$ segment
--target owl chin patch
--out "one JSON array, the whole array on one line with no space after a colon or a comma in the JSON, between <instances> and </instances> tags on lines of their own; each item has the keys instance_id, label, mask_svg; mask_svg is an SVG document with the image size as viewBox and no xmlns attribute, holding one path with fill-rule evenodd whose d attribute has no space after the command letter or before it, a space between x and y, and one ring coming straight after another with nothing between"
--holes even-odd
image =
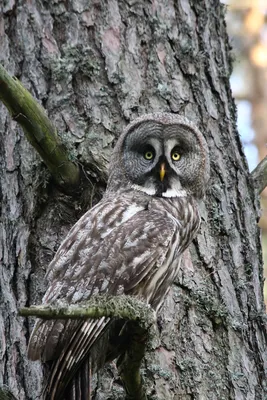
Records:
<instances>
[{"instance_id":1,"label":"owl chin patch","mask_svg":"<svg viewBox=\"0 0 267 400\"><path fill-rule=\"evenodd\" d=\"M158 197L162 197L163 195L163 193L165 193L170 189L169 184L167 180L166 180L162 182L157 182L156 187L156 196Z\"/></svg>"},{"instance_id":2,"label":"owl chin patch","mask_svg":"<svg viewBox=\"0 0 267 400\"><path fill-rule=\"evenodd\" d=\"M162 197L170 198L181 197L186 197L188 195L186 191L182 189L178 190L172 189L168 189L167 191L162 193Z\"/></svg>"},{"instance_id":3,"label":"owl chin patch","mask_svg":"<svg viewBox=\"0 0 267 400\"><path fill-rule=\"evenodd\" d=\"M156 196L159 197L173 198L176 197L183 197L187 196L187 192L185 190L181 189L161 187L156 192Z\"/></svg>"}]
</instances>

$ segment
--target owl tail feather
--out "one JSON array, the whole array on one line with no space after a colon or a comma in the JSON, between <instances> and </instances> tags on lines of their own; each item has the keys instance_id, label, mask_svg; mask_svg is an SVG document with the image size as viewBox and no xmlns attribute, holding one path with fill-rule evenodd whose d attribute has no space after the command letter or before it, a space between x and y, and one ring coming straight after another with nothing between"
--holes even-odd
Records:
<instances>
[{"instance_id":1,"label":"owl tail feather","mask_svg":"<svg viewBox=\"0 0 267 400\"><path fill-rule=\"evenodd\" d=\"M63 393L56 393L56 397L47 390L49 386L49 381L44 390L43 396L44 400L91 400L91 378L92 374L91 367L91 356L89 355L83 362L70 382L65 389Z\"/></svg>"},{"instance_id":2,"label":"owl tail feather","mask_svg":"<svg viewBox=\"0 0 267 400\"><path fill-rule=\"evenodd\" d=\"M65 394L64 400L91 400L91 366L90 355L83 363L73 379L66 389Z\"/></svg>"}]
</instances>

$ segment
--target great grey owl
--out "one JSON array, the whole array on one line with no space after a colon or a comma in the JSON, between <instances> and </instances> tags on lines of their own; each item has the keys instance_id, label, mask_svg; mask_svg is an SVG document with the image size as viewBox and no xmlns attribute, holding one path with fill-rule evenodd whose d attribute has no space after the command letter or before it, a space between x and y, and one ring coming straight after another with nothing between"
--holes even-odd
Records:
<instances>
[{"instance_id":1,"label":"great grey owl","mask_svg":"<svg viewBox=\"0 0 267 400\"><path fill-rule=\"evenodd\" d=\"M98 294L118 295L122 294L133 295L150 304L157 312L177 273L182 254L192 240L200 225L198 202L204 195L209 177L209 159L206 141L200 131L190 122L181 116L165 113L146 114L132 122L120 137L116 145L110 167L107 189L102 200L84 215L73 227L59 248L49 267L47 274L49 285L42 304L52 304L59 299L71 304L87 300L92 296ZM30 359L46 361L53 360L52 370L46 390L45 399L58 400L63 398L88 399L86 384L82 383L79 390L73 389L71 385L105 333L111 328L112 322L111 318L102 318L98 320L67 320L37 321L30 339L28 353ZM105 360L107 355L100 355Z\"/></svg>"}]
</instances>

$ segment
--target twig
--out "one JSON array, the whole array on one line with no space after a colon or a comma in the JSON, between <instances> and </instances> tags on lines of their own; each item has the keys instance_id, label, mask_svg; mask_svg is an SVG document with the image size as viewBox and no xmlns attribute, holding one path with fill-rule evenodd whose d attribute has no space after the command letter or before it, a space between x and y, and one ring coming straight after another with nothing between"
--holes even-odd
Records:
<instances>
[{"instance_id":1,"label":"twig","mask_svg":"<svg viewBox=\"0 0 267 400\"><path fill-rule=\"evenodd\" d=\"M72 190L79 185L80 178L80 171L78 166L71 161L67 151L60 140L54 127L48 118L44 110L31 95L15 77L11 77L4 68L0 64L0 99L8 109L13 119L21 125L27 138L32 145L38 152L50 171L56 182L61 186L67 190Z\"/></svg>"},{"instance_id":2,"label":"twig","mask_svg":"<svg viewBox=\"0 0 267 400\"><path fill-rule=\"evenodd\" d=\"M260 194L264 189L267 185L267 155L257 166L251 173L251 176L254 182L254 187L258 194Z\"/></svg>"},{"instance_id":3,"label":"twig","mask_svg":"<svg viewBox=\"0 0 267 400\"><path fill-rule=\"evenodd\" d=\"M142 329L149 330L150 327L155 324L155 317L153 309L147 304L134 297L123 295L119 296L95 296L86 302L75 305L66 305L66 303L59 302L53 305L42 306L34 306L22 308L18 311L20 316L35 316L44 319L85 319L89 318L96 319L103 317L108 317L119 318L138 322L138 324Z\"/></svg>"}]
</instances>

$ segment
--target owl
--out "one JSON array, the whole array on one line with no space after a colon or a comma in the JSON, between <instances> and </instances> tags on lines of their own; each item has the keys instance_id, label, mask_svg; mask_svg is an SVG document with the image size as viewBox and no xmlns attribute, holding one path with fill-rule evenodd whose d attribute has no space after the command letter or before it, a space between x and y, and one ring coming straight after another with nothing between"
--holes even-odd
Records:
<instances>
[{"instance_id":1,"label":"owl","mask_svg":"<svg viewBox=\"0 0 267 400\"><path fill-rule=\"evenodd\" d=\"M178 271L182 254L195 236L200 224L198 201L204 196L209 177L209 160L207 144L202 134L190 121L178 115L166 113L146 114L130 123L118 140L111 159L107 189L101 201L84 215L73 227L59 248L47 271L48 288L43 299L43 304L48 305L60 300L70 304L83 302L98 294L115 295L124 294L137 297L150 305L157 313ZM94 371L108 359L107 353L110 347L111 332L116 332L115 321L111 318L104 317L98 320L63 320L37 321L30 338L28 350L28 357L33 360L51 361L51 372L45 391L45 399L57 400L65 398L78 400L88 398L88 369L84 368L90 358ZM80 377L79 389L72 385ZM84 379L80 372L85 369Z\"/></svg>"}]
</instances>

